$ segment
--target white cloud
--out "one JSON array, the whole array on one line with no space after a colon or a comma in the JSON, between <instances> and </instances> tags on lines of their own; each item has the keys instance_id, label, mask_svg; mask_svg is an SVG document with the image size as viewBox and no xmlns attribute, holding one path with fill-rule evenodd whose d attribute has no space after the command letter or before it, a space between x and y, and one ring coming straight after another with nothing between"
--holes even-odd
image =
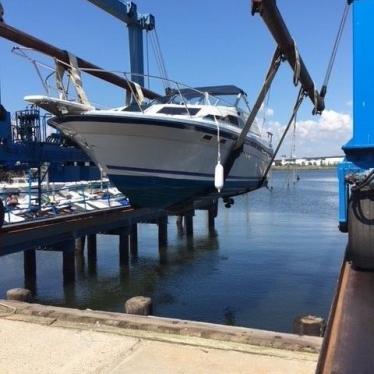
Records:
<instances>
[{"instance_id":1,"label":"white cloud","mask_svg":"<svg viewBox=\"0 0 374 374\"><path fill-rule=\"evenodd\" d=\"M265 105L264 102L261 106L260 110L259 111L260 116L263 116L265 114L266 117L273 117L274 115L274 109L270 108L271 107L266 107L266 109L265 110Z\"/></svg>"},{"instance_id":2,"label":"white cloud","mask_svg":"<svg viewBox=\"0 0 374 374\"><path fill-rule=\"evenodd\" d=\"M349 114L337 112L333 110L325 110L321 116L308 120L298 121L296 127L296 152L297 156L316 156L337 155L342 154L341 147L351 138L352 132L352 118ZM274 132L275 144L282 134L286 126L276 121L268 123L265 130ZM290 149L290 140L293 129L290 129L287 140L280 152L291 153L286 149Z\"/></svg>"}]
</instances>

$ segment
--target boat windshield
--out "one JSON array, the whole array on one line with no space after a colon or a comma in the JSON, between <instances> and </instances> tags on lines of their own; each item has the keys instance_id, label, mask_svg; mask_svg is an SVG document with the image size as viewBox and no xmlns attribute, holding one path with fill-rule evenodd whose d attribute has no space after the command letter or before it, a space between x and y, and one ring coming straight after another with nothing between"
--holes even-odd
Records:
<instances>
[{"instance_id":1,"label":"boat windshield","mask_svg":"<svg viewBox=\"0 0 374 374\"><path fill-rule=\"evenodd\" d=\"M164 104L187 105L205 105L220 106L235 107L241 110L241 111L248 112L249 110L245 99L241 93L235 95L231 94L227 95L212 95L201 93L196 91L197 92L179 93L179 92L159 98L151 102L150 105Z\"/></svg>"}]
</instances>

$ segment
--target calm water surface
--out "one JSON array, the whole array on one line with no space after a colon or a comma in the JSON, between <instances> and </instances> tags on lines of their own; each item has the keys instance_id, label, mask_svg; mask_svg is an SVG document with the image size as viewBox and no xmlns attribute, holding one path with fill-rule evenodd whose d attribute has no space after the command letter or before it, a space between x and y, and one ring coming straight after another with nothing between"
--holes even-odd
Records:
<instances>
[{"instance_id":1,"label":"calm water surface","mask_svg":"<svg viewBox=\"0 0 374 374\"><path fill-rule=\"evenodd\" d=\"M139 225L139 251L137 259L132 259L129 265L120 267L118 257L118 238L113 236L98 236L98 255L96 271L89 266L84 258L77 262L77 279L75 285L63 287L62 276L62 254L55 252L37 252L37 290L36 299L38 303L115 311L122 311L124 301L131 296L139 295L152 296L154 303L154 311L156 315L282 331L291 331L294 317L301 314L314 314L327 317L347 239L337 228L337 182L334 170L298 172L301 178L296 185L287 186L289 177L288 172L274 172L271 182L274 188L272 192L264 189L236 199L235 204L230 210L220 206L215 233L208 233L206 212L197 212L194 222L194 238L189 240L177 230L174 218L170 218L168 227L169 243L168 248L159 254L157 240L157 230L155 225ZM4 297L6 290L15 287L23 287L23 254L19 253L0 258L0 297Z\"/></svg>"}]
</instances>

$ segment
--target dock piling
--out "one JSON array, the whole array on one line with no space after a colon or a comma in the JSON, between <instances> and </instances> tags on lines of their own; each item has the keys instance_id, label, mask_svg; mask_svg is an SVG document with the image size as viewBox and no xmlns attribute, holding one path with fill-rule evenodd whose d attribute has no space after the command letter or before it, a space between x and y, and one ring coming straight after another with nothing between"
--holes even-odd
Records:
<instances>
[{"instance_id":1,"label":"dock piling","mask_svg":"<svg viewBox=\"0 0 374 374\"><path fill-rule=\"evenodd\" d=\"M136 223L131 225L130 236L130 252L132 257L135 258L137 257L138 253L138 232L137 225Z\"/></svg>"},{"instance_id":2,"label":"dock piling","mask_svg":"<svg viewBox=\"0 0 374 374\"><path fill-rule=\"evenodd\" d=\"M167 245L167 239L168 235L167 228L168 221L167 217L163 217L158 220L158 236L159 248L163 247Z\"/></svg>"},{"instance_id":3,"label":"dock piling","mask_svg":"<svg viewBox=\"0 0 374 374\"><path fill-rule=\"evenodd\" d=\"M124 265L128 264L129 260L129 236L128 231L124 229L119 234L119 257L120 265Z\"/></svg>"},{"instance_id":4,"label":"dock piling","mask_svg":"<svg viewBox=\"0 0 374 374\"><path fill-rule=\"evenodd\" d=\"M7 291L6 296L7 300L12 300L26 302L31 302L32 296L31 291L27 289L19 288L15 288Z\"/></svg>"},{"instance_id":5,"label":"dock piling","mask_svg":"<svg viewBox=\"0 0 374 374\"><path fill-rule=\"evenodd\" d=\"M215 228L215 219L217 216L218 210L218 206L216 202L209 207L207 211L208 213L208 227L209 231L213 231Z\"/></svg>"},{"instance_id":6,"label":"dock piling","mask_svg":"<svg viewBox=\"0 0 374 374\"><path fill-rule=\"evenodd\" d=\"M189 213L184 215L185 224L186 234L188 236L193 236L193 212L191 212Z\"/></svg>"},{"instance_id":7,"label":"dock piling","mask_svg":"<svg viewBox=\"0 0 374 374\"><path fill-rule=\"evenodd\" d=\"M75 251L78 253L84 253L85 244L85 240L86 238L87 237L83 236L82 237L75 239Z\"/></svg>"},{"instance_id":8,"label":"dock piling","mask_svg":"<svg viewBox=\"0 0 374 374\"><path fill-rule=\"evenodd\" d=\"M24 280L25 288L31 290L34 294L36 290L36 251L34 250L28 250L24 251Z\"/></svg>"},{"instance_id":9,"label":"dock piling","mask_svg":"<svg viewBox=\"0 0 374 374\"><path fill-rule=\"evenodd\" d=\"M152 299L148 297L138 296L139 297L134 297L126 301L125 306L125 313L130 314L141 315L146 316L152 314Z\"/></svg>"},{"instance_id":10,"label":"dock piling","mask_svg":"<svg viewBox=\"0 0 374 374\"><path fill-rule=\"evenodd\" d=\"M75 242L73 241L69 241L65 243L64 242L64 247L62 252L63 254L63 280L65 285L75 281L75 276Z\"/></svg>"},{"instance_id":11,"label":"dock piling","mask_svg":"<svg viewBox=\"0 0 374 374\"><path fill-rule=\"evenodd\" d=\"M325 322L323 318L310 315L303 316L297 317L294 321L294 333L299 335L316 336L322 337L324 334L325 326Z\"/></svg>"},{"instance_id":12,"label":"dock piling","mask_svg":"<svg viewBox=\"0 0 374 374\"><path fill-rule=\"evenodd\" d=\"M97 241L96 234L91 234L87 236L87 254L88 272L91 274L95 274L96 272L97 258Z\"/></svg>"}]
</instances>

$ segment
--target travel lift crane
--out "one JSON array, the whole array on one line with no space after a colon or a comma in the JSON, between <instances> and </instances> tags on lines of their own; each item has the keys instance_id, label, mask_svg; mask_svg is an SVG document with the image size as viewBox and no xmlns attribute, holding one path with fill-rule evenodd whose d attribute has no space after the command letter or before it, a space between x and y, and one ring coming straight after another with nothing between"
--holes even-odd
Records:
<instances>
[{"instance_id":1,"label":"travel lift crane","mask_svg":"<svg viewBox=\"0 0 374 374\"><path fill-rule=\"evenodd\" d=\"M354 108L353 119L353 137L343 148L346 156L344 161L338 166L339 190L339 227L342 232L348 232L348 246L347 257L357 269L368 270L374 270L374 126L372 122L374 117L374 76L373 72L374 62L374 51L372 47L374 43L373 23L374 17L374 0L347 0L346 10L349 6L353 6L353 82L354 86L353 99ZM293 58L294 43L288 34L286 27L276 6L276 0L253 0L252 13L260 13L285 57L293 67L295 62ZM300 82L311 99L313 91L308 78L304 70L302 61L300 61ZM323 110L322 100L320 104L316 100L316 112ZM348 11L346 11L339 32L341 37L342 30ZM321 92L321 100L325 96L327 87L323 86ZM332 60L337 55L335 49Z\"/></svg>"},{"instance_id":2,"label":"travel lift crane","mask_svg":"<svg viewBox=\"0 0 374 374\"><path fill-rule=\"evenodd\" d=\"M127 24L128 29L130 56L131 80L144 87L144 59L143 36L143 31L152 31L155 27L155 17L151 14L142 15L138 13L136 4L132 2L124 2L121 0L87 0L91 3Z\"/></svg>"},{"instance_id":3,"label":"travel lift crane","mask_svg":"<svg viewBox=\"0 0 374 374\"><path fill-rule=\"evenodd\" d=\"M353 77L353 137L343 148L346 156L344 161L338 166L339 188L339 227L342 232L348 232L348 257L358 269L374 270L374 122L374 76L373 72L374 62L374 35L373 31L374 11L374 0L348 0L353 7L353 58L354 62Z\"/></svg>"}]
</instances>

